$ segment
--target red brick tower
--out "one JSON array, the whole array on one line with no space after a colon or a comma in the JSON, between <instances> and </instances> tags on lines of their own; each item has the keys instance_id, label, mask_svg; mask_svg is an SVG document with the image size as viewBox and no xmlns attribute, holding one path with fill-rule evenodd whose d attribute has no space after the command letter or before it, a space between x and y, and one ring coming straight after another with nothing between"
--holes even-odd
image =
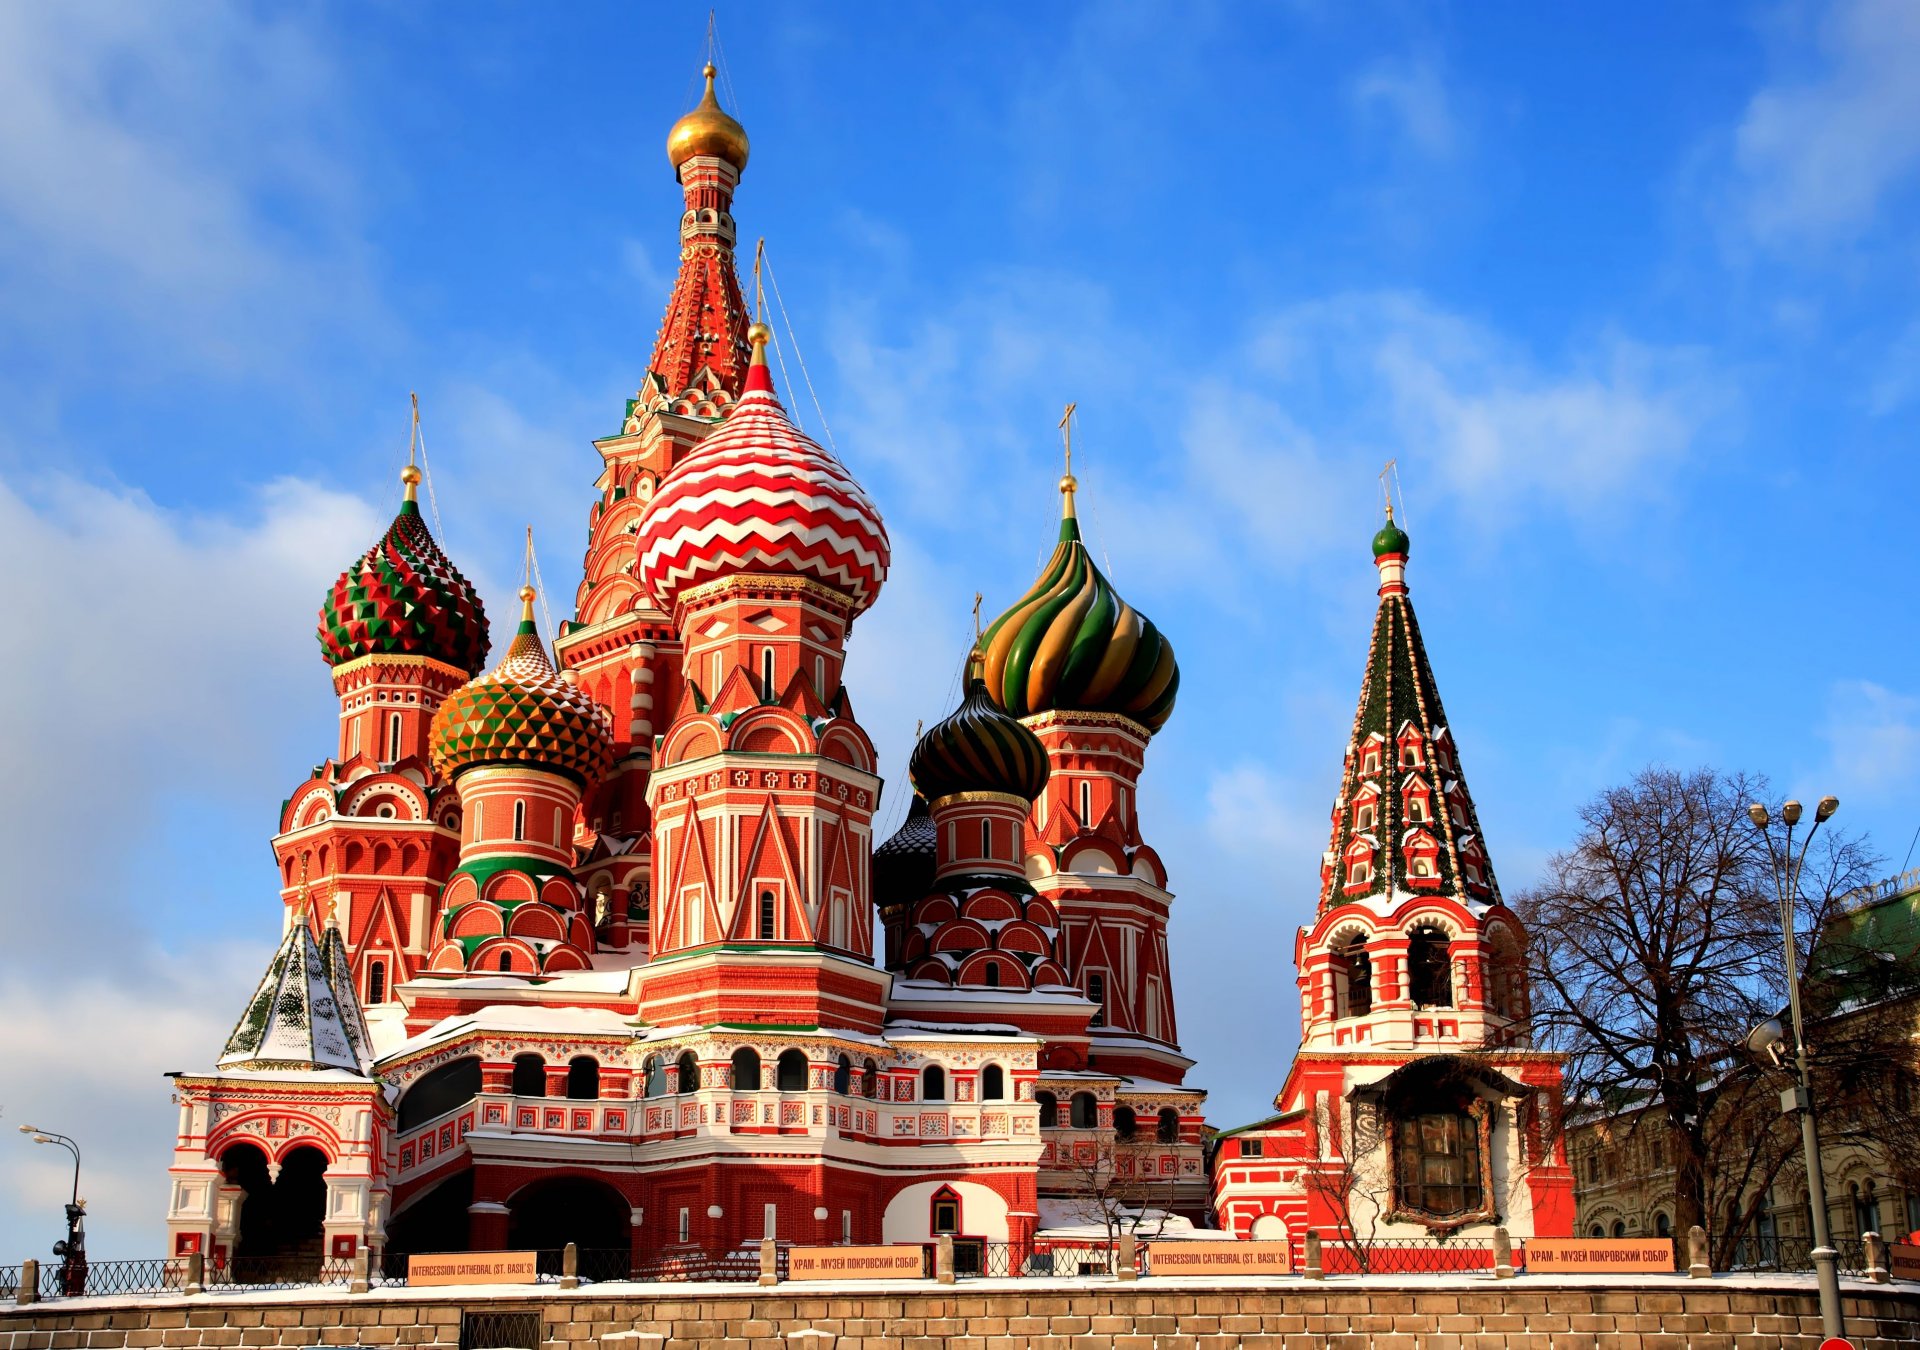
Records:
<instances>
[{"instance_id":1,"label":"red brick tower","mask_svg":"<svg viewBox=\"0 0 1920 1350\"><path fill-rule=\"evenodd\" d=\"M1307 1228L1379 1239L1507 1227L1515 1236L1571 1234L1571 1180L1560 1135L1561 1056L1528 1046L1524 930L1502 902L1404 580L1410 541L1389 513L1372 546L1381 584L1373 635L1322 866L1317 916L1295 941L1304 1040L1269 1119L1222 1135L1215 1157L1214 1191L1220 1222L1242 1236L1303 1238Z\"/></svg>"},{"instance_id":2,"label":"red brick tower","mask_svg":"<svg viewBox=\"0 0 1920 1350\"><path fill-rule=\"evenodd\" d=\"M1028 819L1026 868L1037 890L1058 908L1062 930L1061 954L1071 975L1096 1008L1091 1042L1094 1067L1178 1085L1192 1061L1179 1053L1166 931L1171 900L1164 868L1138 827L1137 789L1149 740L1172 714L1179 676L1171 645L1150 621L1124 601L1092 560L1081 537L1075 510L1076 480L1069 474L1061 480L1063 512L1058 545L1040 577L1026 595L987 629L979 644L987 690L1004 709L1024 722L1046 748L1051 774Z\"/></svg>"},{"instance_id":3,"label":"red brick tower","mask_svg":"<svg viewBox=\"0 0 1920 1350\"><path fill-rule=\"evenodd\" d=\"M747 310L737 273L732 197L748 158L747 133L716 103L713 66L708 65L702 102L673 127L667 150L685 198L678 275L645 373L617 434L594 442L603 460L574 622L564 624L555 648L561 663L612 716L619 755L615 769L588 804L588 820L596 837L585 871L590 897L607 918L600 935L607 945L644 947L652 865L647 796L654 736L665 727L660 715L679 705L682 656L676 631L640 583L635 542L640 522L662 479L716 428L741 395L748 365Z\"/></svg>"}]
</instances>

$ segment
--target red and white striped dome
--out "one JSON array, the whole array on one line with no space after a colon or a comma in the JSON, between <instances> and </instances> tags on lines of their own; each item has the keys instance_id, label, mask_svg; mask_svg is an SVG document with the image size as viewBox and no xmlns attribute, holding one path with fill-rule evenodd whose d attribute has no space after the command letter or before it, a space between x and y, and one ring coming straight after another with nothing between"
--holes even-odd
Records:
<instances>
[{"instance_id":1,"label":"red and white striped dome","mask_svg":"<svg viewBox=\"0 0 1920 1350\"><path fill-rule=\"evenodd\" d=\"M754 350L743 394L721 427L663 480L640 524L637 543L639 578L661 610L671 614L679 595L687 588L740 573L800 576L849 596L858 614L872 604L887 576L891 547L878 511L837 458L795 427L775 395L765 359L766 331L757 324L750 336Z\"/></svg>"}]
</instances>

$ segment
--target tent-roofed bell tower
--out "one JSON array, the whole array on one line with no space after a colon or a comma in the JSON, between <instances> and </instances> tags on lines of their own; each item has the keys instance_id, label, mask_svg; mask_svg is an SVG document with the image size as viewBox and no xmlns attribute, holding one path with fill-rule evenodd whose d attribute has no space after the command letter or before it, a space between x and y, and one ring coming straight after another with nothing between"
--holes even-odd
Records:
<instances>
[{"instance_id":1,"label":"tent-roofed bell tower","mask_svg":"<svg viewBox=\"0 0 1920 1350\"><path fill-rule=\"evenodd\" d=\"M1501 900L1405 580L1411 540L1389 511L1372 543L1379 597L1359 700L1343 760L1313 920L1295 939L1304 1042L1274 1103L1280 1115L1224 1135L1214 1157L1214 1193L1221 1224L1241 1236L1303 1238L1306 1230L1333 1231L1347 1224L1365 1238L1508 1228L1515 1235L1567 1236L1573 1220L1571 1181L1560 1133L1562 1057L1529 1044L1524 929Z\"/></svg>"}]
</instances>

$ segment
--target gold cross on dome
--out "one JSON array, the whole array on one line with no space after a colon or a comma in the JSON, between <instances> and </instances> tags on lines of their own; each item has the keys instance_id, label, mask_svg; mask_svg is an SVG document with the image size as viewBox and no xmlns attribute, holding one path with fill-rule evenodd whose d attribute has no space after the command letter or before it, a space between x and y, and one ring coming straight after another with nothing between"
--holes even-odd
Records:
<instances>
[{"instance_id":1,"label":"gold cross on dome","mask_svg":"<svg viewBox=\"0 0 1920 1350\"><path fill-rule=\"evenodd\" d=\"M1068 476L1072 475L1071 456L1071 420L1077 408L1077 402L1068 402L1058 425L1062 429L1065 454L1065 471Z\"/></svg>"},{"instance_id":2,"label":"gold cross on dome","mask_svg":"<svg viewBox=\"0 0 1920 1350\"><path fill-rule=\"evenodd\" d=\"M980 618L980 613L983 600L983 593L976 592L973 600L972 613L976 639L977 641L982 633Z\"/></svg>"}]
</instances>

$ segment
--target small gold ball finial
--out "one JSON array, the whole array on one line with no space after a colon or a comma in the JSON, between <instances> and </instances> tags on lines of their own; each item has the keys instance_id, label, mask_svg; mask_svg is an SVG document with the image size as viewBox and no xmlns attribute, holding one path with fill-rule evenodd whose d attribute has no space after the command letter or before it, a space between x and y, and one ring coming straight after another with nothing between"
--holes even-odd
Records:
<instances>
[{"instance_id":1,"label":"small gold ball finial","mask_svg":"<svg viewBox=\"0 0 1920 1350\"><path fill-rule=\"evenodd\" d=\"M755 347L762 346L771 341L772 331L766 323L756 322L750 326L747 332L747 339L750 345Z\"/></svg>"},{"instance_id":2,"label":"small gold ball finial","mask_svg":"<svg viewBox=\"0 0 1920 1350\"><path fill-rule=\"evenodd\" d=\"M400 477L404 487L403 497L405 501L411 502L416 500L416 489L422 478L422 472L414 465L410 463L402 469Z\"/></svg>"},{"instance_id":3,"label":"small gold ball finial","mask_svg":"<svg viewBox=\"0 0 1920 1350\"><path fill-rule=\"evenodd\" d=\"M524 603L530 604L536 597L536 591L534 587L529 584L521 587L518 592L518 598Z\"/></svg>"}]
</instances>

